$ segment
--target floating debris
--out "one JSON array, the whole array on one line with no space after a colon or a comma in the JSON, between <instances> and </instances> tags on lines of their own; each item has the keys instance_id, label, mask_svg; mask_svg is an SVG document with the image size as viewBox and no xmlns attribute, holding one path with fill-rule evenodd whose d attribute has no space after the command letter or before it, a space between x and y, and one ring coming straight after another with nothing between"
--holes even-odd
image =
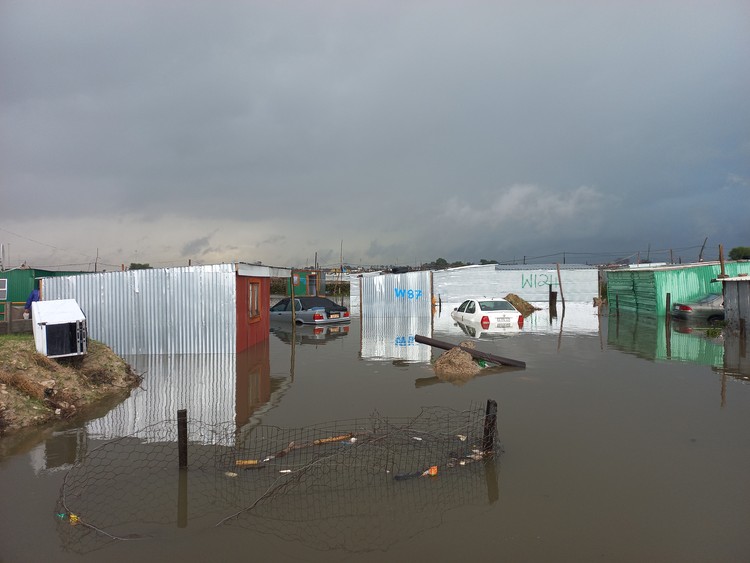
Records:
<instances>
[{"instance_id":1,"label":"floating debris","mask_svg":"<svg viewBox=\"0 0 750 563\"><path fill-rule=\"evenodd\" d=\"M260 461L256 459L249 459L245 460L237 460L235 464L239 467L254 466L259 465Z\"/></svg>"},{"instance_id":2,"label":"floating debris","mask_svg":"<svg viewBox=\"0 0 750 563\"><path fill-rule=\"evenodd\" d=\"M526 301L522 298L515 294L510 293L505 296L505 300L509 302L525 317L529 316L533 312L541 309L533 305Z\"/></svg>"},{"instance_id":3,"label":"floating debris","mask_svg":"<svg viewBox=\"0 0 750 563\"><path fill-rule=\"evenodd\" d=\"M316 445L319 445L338 442L351 439L353 434L345 434L342 435L331 437L321 439L317 439L312 442Z\"/></svg>"}]
</instances>

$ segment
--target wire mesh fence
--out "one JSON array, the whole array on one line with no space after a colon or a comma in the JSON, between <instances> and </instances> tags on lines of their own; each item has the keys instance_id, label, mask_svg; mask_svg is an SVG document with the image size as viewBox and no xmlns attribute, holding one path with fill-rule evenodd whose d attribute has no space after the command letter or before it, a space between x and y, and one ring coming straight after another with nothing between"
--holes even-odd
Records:
<instances>
[{"instance_id":1,"label":"wire mesh fence","mask_svg":"<svg viewBox=\"0 0 750 563\"><path fill-rule=\"evenodd\" d=\"M187 468L179 469L177 421L171 420L149 427L136 434L88 447L86 454L65 476L56 512L64 545L74 552L90 552L116 540L132 541L166 537L176 529L232 526L282 536L286 540L303 542L318 549L377 550L435 525L437 515L461 505L491 503L498 499L497 467L500 444L489 402L486 408L475 404L463 412L442 407L424 407L415 416L399 418L385 417L376 412L367 418L342 420L300 428L284 428L263 425L238 429L232 424L210 425L189 421L191 441L187 445Z\"/></svg>"}]
</instances>

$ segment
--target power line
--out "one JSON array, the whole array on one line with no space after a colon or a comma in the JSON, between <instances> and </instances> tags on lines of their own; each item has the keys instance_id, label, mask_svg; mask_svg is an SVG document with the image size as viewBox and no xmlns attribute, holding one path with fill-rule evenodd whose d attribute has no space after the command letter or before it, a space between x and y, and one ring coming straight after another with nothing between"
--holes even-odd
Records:
<instances>
[{"instance_id":1,"label":"power line","mask_svg":"<svg viewBox=\"0 0 750 563\"><path fill-rule=\"evenodd\" d=\"M14 232L4 228L0 227L0 231L8 233L22 239L63 252L73 252L79 254L83 256L88 256L78 251L64 249L53 245L39 241L23 235Z\"/></svg>"}]
</instances>

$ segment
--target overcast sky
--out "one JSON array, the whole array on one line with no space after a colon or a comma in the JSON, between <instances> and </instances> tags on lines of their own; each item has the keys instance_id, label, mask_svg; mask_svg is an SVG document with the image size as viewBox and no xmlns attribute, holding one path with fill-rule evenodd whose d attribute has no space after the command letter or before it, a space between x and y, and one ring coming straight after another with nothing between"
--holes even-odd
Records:
<instances>
[{"instance_id":1,"label":"overcast sky","mask_svg":"<svg viewBox=\"0 0 750 563\"><path fill-rule=\"evenodd\" d=\"M695 260L707 236L705 257L717 258L719 247L750 246L750 1L734 1L387 1L336 1L0 0L0 236L9 266L92 268L143 262L158 266L238 261L293 266L336 265L340 260L353 265L412 265L435 260L477 262L482 259L563 262L598 262L650 250L650 258Z\"/></svg>"}]
</instances>

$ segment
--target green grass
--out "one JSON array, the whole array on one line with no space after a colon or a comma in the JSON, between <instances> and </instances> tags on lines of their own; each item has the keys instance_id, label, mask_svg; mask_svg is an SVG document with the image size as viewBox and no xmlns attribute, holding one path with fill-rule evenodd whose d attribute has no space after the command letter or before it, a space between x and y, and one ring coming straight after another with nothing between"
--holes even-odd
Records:
<instances>
[{"instance_id":1,"label":"green grass","mask_svg":"<svg viewBox=\"0 0 750 563\"><path fill-rule=\"evenodd\" d=\"M12 333L8 334L4 334L0 335L0 340L9 341L17 341L34 340L33 333Z\"/></svg>"}]
</instances>

